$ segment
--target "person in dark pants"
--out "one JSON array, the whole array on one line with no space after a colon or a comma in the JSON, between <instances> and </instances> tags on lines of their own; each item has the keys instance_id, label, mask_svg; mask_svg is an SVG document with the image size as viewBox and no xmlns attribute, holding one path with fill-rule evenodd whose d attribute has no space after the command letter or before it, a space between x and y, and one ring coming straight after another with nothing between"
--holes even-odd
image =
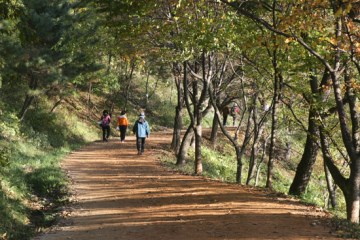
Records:
<instances>
[{"instance_id":1,"label":"person in dark pants","mask_svg":"<svg viewBox=\"0 0 360 240\"><path fill-rule=\"evenodd\" d=\"M236 103L234 103L231 109L231 113L230 111L232 118L233 116L233 127L237 126L236 125L236 122L238 114L239 114L240 110Z\"/></svg>"},{"instance_id":2,"label":"person in dark pants","mask_svg":"<svg viewBox=\"0 0 360 240\"><path fill-rule=\"evenodd\" d=\"M225 105L222 109L223 119L223 126L226 126L228 116L230 112L229 107Z\"/></svg>"},{"instance_id":3,"label":"person in dark pants","mask_svg":"<svg viewBox=\"0 0 360 240\"><path fill-rule=\"evenodd\" d=\"M104 110L100 120L101 120L101 124L100 125L102 129L103 141L108 141L108 139L110 135L110 129L111 117L107 110Z\"/></svg>"},{"instance_id":4,"label":"person in dark pants","mask_svg":"<svg viewBox=\"0 0 360 240\"><path fill-rule=\"evenodd\" d=\"M122 143L125 141L126 129L127 131L128 124L128 120L126 115L126 111L122 111L120 115L119 117L118 115L117 126L119 127L120 133L120 139Z\"/></svg>"},{"instance_id":5,"label":"person in dark pants","mask_svg":"<svg viewBox=\"0 0 360 240\"><path fill-rule=\"evenodd\" d=\"M145 139L149 137L150 133L150 130L148 122L145 120L145 116L142 112L139 116L139 118L134 124L133 129L133 133L136 134L136 144L138 152L138 155L142 155L144 153L145 143Z\"/></svg>"}]
</instances>

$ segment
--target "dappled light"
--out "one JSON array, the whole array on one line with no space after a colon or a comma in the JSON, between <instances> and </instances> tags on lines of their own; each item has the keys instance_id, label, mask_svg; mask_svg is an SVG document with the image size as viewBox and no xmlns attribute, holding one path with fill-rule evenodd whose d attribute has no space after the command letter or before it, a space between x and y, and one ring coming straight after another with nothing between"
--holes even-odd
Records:
<instances>
[{"instance_id":1,"label":"dappled light","mask_svg":"<svg viewBox=\"0 0 360 240\"><path fill-rule=\"evenodd\" d=\"M73 190L76 196L76 203L72 204L73 211L70 217L61 221L58 228L38 238L43 240L58 239L192 239L271 239L275 238L292 239L312 239L317 238L336 239L331 233L324 213L316 211L316 208L300 204L294 200L270 197L267 192L246 188L241 186L213 181L197 176L186 176L167 171L157 163L157 145L166 143L170 141L171 133L161 134L155 133L147 142L148 149L142 157L136 154L134 137L130 137L125 143L121 143L116 139L106 142L97 142L79 151L73 153L64 161L63 166L73 179Z\"/></svg>"},{"instance_id":2,"label":"dappled light","mask_svg":"<svg viewBox=\"0 0 360 240\"><path fill-rule=\"evenodd\" d=\"M48 239L262 239L266 238L303 239L345 237L360 238L360 0L255 1L235 0L108 0L1 0L0 5L0 240L28 240L49 229L59 218L67 217L41 238Z\"/></svg>"}]
</instances>

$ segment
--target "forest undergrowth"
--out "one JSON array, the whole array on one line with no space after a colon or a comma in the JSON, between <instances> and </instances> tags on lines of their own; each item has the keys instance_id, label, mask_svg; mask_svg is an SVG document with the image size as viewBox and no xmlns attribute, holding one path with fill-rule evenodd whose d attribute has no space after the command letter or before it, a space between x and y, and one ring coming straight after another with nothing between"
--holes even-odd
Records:
<instances>
[{"instance_id":1,"label":"forest undergrowth","mask_svg":"<svg viewBox=\"0 0 360 240\"><path fill-rule=\"evenodd\" d=\"M332 227L339 233L340 237L349 238L360 239L360 229L358 224L352 224L346 220L345 209L345 201L339 189L337 193L338 207L335 209L330 208L329 197L326 188L325 176L323 175L321 158L316 164L308 187L305 193L296 199L300 201L305 205L310 205L315 206L331 214L332 218ZM214 147L209 140L209 135L205 133L202 155L203 163L203 171L202 176L206 178L231 184L236 184L236 156L232 145L226 140L224 136L219 136L218 141ZM242 180L240 186L254 188L261 191L266 191L271 196L279 196L294 199L294 196L288 194L289 187L294 176L297 164L296 160L288 162L283 159L277 162L276 171L274 174L275 181L272 190L265 188L266 180L266 171L267 165L266 161L262 163L258 166L258 178L255 185L255 179L251 180L249 185L245 184L248 171L248 164L250 153L246 152L243 162ZM194 149L190 150L187 160L184 165L176 165L176 157L169 148L164 148L159 158L160 163L169 170L178 172L187 175L194 175ZM295 157L291 159L299 159Z\"/></svg>"},{"instance_id":2,"label":"forest undergrowth","mask_svg":"<svg viewBox=\"0 0 360 240\"><path fill-rule=\"evenodd\" d=\"M25 122L20 122L16 116L9 107L4 107L0 114L0 216L0 239L29 239L37 232L54 224L60 215L64 214L63 207L69 200L69 180L66 174L62 171L60 163L63 158L72 151L97 138L97 133L91 122L82 120L80 115L71 114L73 106L64 104L55 111L49 114L48 107L49 102L39 102L39 109L31 109ZM76 106L80 108L85 106L80 105L78 100ZM77 96L71 100L76 101Z\"/></svg>"}]
</instances>

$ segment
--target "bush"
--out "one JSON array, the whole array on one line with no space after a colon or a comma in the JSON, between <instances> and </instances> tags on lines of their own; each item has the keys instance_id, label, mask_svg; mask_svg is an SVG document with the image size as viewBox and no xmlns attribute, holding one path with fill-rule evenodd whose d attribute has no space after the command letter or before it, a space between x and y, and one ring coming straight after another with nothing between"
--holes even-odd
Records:
<instances>
[{"instance_id":1,"label":"bush","mask_svg":"<svg viewBox=\"0 0 360 240\"><path fill-rule=\"evenodd\" d=\"M41 167L31 172L26 174L26 180L34 193L42 198L49 198L53 200L58 201L62 199L66 195L67 191L67 183L65 175L59 167L49 166L45 167Z\"/></svg>"},{"instance_id":2,"label":"bush","mask_svg":"<svg viewBox=\"0 0 360 240\"><path fill-rule=\"evenodd\" d=\"M0 111L0 215L0 238L13 239L30 239L39 227L48 226L55 221L58 214L55 207L66 202L68 179L59 166L59 161L72 150L97 137L97 132L83 122L78 119L76 115L70 114L64 109L59 108L57 113L50 113L45 106L29 110L24 121L20 122L12 112L6 109L12 109L3 104L5 109ZM38 104L45 104L40 101Z\"/></svg>"}]
</instances>

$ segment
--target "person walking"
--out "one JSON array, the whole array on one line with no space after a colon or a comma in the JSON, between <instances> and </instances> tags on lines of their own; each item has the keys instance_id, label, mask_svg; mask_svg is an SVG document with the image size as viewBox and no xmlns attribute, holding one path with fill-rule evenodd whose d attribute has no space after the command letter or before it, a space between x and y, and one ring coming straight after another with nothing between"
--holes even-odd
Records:
<instances>
[{"instance_id":1,"label":"person walking","mask_svg":"<svg viewBox=\"0 0 360 240\"><path fill-rule=\"evenodd\" d=\"M102 129L103 142L104 141L108 141L108 139L110 135L110 130L111 116L108 112L107 110L104 110L102 115L100 119L101 122L100 125Z\"/></svg>"},{"instance_id":2,"label":"person walking","mask_svg":"<svg viewBox=\"0 0 360 240\"><path fill-rule=\"evenodd\" d=\"M234 103L231 109L231 115L233 118L233 127L235 127L236 126L236 122L238 114L239 114L240 110L236 103Z\"/></svg>"},{"instance_id":3,"label":"person walking","mask_svg":"<svg viewBox=\"0 0 360 240\"><path fill-rule=\"evenodd\" d=\"M134 123L133 129L133 133L136 134L136 144L138 152L138 155L142 155L144 153L145 143L145 139L149 137L150 133L150 128L148 123L145 119L145 117L144 113L141 113L139 116L138 120Z\"/></svg>"},{"instance_id":4,"label":"person walking","mask_svg":"<svg viewBox=\"0 0 360 240\"><path fill-rule=\"evenodd\" d=\"M226 104L222 109L223 119L223 126L226 126L227 122L227 119L230 112L229 108Z\"/></svg>"},{"instance_id":5,"label":"person walking","mask_svg":"<svg viewBox=\"0 0 360 240\"><path fill-rule=\"evenodd\" d=\"M119 127L120 133L120 139L122 143L125 141L126 132L128 125L128 120L126 115L126 111L123 110L117 118L117 126Z\"/></svg>"}]
</instances>

